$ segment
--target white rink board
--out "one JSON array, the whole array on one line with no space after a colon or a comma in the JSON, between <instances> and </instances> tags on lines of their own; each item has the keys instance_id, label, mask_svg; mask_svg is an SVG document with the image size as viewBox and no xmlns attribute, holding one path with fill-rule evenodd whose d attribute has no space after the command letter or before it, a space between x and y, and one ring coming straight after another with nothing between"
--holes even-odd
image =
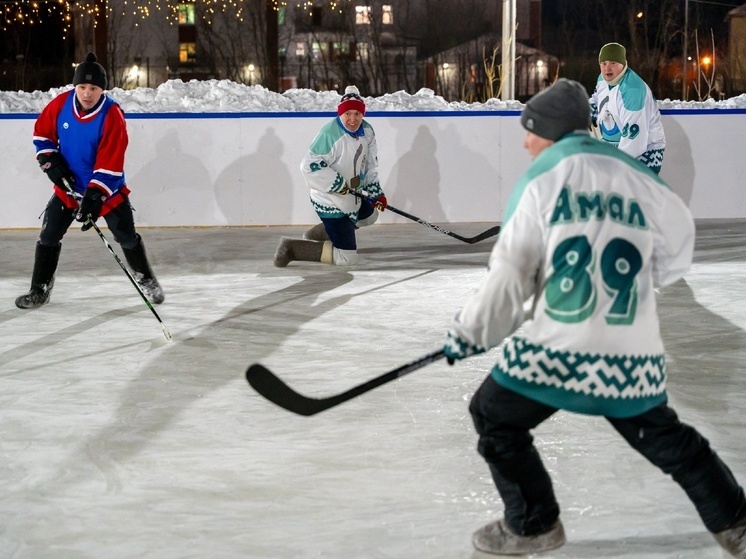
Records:
<instances>
[{"instance_id":1,"label":"white rink board","mask_svg":"<svg viewBox=\"0 0 746 559\"><path fill-rule=\"evenodd\" d=\"M329 113L207 113L153 114L127 114L130 139L125 168L138 226L241 226L310 224L316 221L299 168L300 161L320 127L333 116ZM501 221L512 186L531 161L522 146L524 135L516 111L485 112L369 113L368 118L378 137L380 179L391 205L434 223ZM663 119L668 141L661 175L687 202L696 218L746 218L746 191L739 186L746 172L742 141L726 139L722 130L740 130L746 123L746 111L736 110L664 111ZM0 177L0 228L38 228L40 216L52 187L36 166L32 138L35 115L0 115ZM408 220L389 212L383 215L380 223L402 223Z\"/></svg>"}]
</instances>

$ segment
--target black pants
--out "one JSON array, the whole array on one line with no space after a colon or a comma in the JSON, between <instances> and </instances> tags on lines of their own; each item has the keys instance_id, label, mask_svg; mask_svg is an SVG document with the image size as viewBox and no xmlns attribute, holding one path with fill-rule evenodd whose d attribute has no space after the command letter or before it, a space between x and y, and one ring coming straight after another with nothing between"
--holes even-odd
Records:
<instances>
[{"instance_id":1,"label":"black pants","mask_svg":"<svg viewBox=\"0 0 746 559\"><path fill-rule=\"evenodd\" d=\"M42 227L39 239L40 245L51 246L57 246L61 241L74 220L75 211L66 207L57 196L53 195L46 206ZM124 196L124 201L111 211L104 218L115 240L124 248L131 249L137 246L140 238L135 229L133 213L128 197Z\"/></svg>"},{"instance_id":2,"label":"black pants","mask_svg":"<svg viewBox=\"0 0 746 559\"><path fill-rule=\"evenodd\" d=\"M531 535L546 532L559 516L559 509L549 476L534 445L530 431L559 410L526 398L497 384L490 375L482 384L471 401L470 410L479 437L478 450L488 463L494 481L505 506L505 519L514 531L522 535ZM713 533L732 527L746 512L746 499L743 491L728 468L711 448L707 440L693 428L680 422L674 410L663 404L645 413L631 418L606 418L630 445L677 482L684 490L695 506L707 529Z\"/></svg>"}]
</instances>

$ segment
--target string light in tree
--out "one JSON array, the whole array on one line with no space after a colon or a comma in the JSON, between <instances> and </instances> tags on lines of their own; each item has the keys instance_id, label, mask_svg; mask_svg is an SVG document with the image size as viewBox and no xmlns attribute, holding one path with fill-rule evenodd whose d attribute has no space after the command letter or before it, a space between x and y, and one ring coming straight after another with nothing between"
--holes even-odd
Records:
<instances>
[{"instance_id":1,"label":"string light in tree","mask_svg":"<svg viewBox=\"0 0 746 559\"><path fill-rule=\"evenodd\" d=\"M52 18L63 22L63 39L71 33L74 17L92 17L94 22L98 20L101 1L89 0L0 0L0 28L4 31L17 26L34 26ZM170 0L124 0L120 2L105 0L106 9L109 15L117 13L122 16L130 16L142 20L160 15L173 24L178 23L179 13L179 4L192 3L204 22L211 24L216 13L233 13L240 21L244 20L248 2L241 0L194 0L190 2L181 2ZM296 4L297 8L311 14L314 7L323 3L307 0ZM329 0L326 4L334 10L341 10L340 3L349 3L351 0ZM285 0L267 0L275 10L279 10L289 3Z\"/></svg>"}]
</instances>

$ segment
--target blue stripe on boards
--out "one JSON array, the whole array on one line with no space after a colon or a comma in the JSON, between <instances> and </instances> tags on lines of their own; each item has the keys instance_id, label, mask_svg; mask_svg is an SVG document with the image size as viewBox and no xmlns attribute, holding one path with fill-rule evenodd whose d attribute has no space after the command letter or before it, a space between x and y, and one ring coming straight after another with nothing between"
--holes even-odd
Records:
<instances>
[{"instance_id":1,"label":"blue stripe on boards","mask_svg":"<svg viewBox=\"0 0 746 559\"><path fill-rule=\"evenodd\" d=\"M143 119L224 119L277 118L334 118L337 113L329 111L317 112L306 111L302 112L172 112L150 113L125 112L125 117L130 120ZM366 112L366 118L387 117L398 117L402 118L423 117L520 117L520 108L515 110L433 111L370 111ZM721 115L746 114L746 108L709 108L705 109L674 108L661 110L662 115ZM29 120L38 118L38 113L0 113L0 120Z\"/></svg>"}]
</instances>

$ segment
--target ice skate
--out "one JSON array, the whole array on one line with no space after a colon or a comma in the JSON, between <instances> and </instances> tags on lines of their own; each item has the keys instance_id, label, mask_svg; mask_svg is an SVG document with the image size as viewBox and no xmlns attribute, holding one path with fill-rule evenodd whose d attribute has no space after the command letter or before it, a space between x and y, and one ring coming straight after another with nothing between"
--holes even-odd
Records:
<instances>
[{"instance_id":1,"label":"ice skate","mask_svg":"<svg viewBox=\"0 0 746 559\"><path fill-rule=\"evenodd\" d=\"M472 541L475 548L483 552L498 555L527 555L559 548L564 544L566 540L562 523L558 520L547 533L529 536L521 536L513 532L508 526L503 518L478 529L473 535Z\"/></svg>"}]
</instances>

